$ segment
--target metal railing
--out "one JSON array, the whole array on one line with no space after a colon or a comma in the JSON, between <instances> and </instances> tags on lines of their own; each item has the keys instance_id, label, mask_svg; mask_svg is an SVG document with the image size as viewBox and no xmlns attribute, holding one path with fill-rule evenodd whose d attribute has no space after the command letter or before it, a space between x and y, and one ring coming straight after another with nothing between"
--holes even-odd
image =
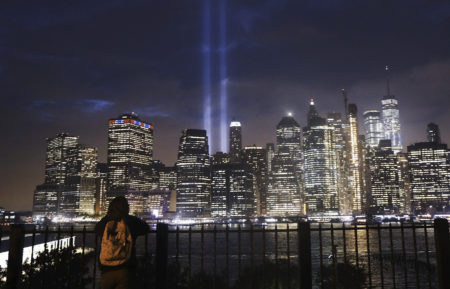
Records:
<instances>
[{"instance_id":1,"label":"metal railing","mask_svg":"<svg viewBox=\"0 0 450 289\"><path fill-rule=\"evenodd\" d=\"M161 223L148 234L137 239L136 248L140 268L141 288L246 288L250 284L254 288L345 288L347 282L360 284L360 288L447 288L450 283L450 243L447 219L436 219L433 225L423 223L375 225L354 225L338 223L317 224L303 223L260 226L241 224L210 224L187 226L171 226ZM68 273L74 272L75 266L85 266L88 271L83 273L87 281L79 286L87 288L99 288L100 272L97 261L99 241L93 230L85 227L80 229L55 227L27 230L21 225L14 225L0 232L0 252L8 252L8 262L5 288L18 288L19 283L24 288L25 268L50 265L37 263L42 250L37 250L39 244L44 244L44 252L70 250L68 259L75 254L83 261L75 264L66 262ZM25 283L30 288L39 288L29 283ZM43 289L46 284L45 280L40 280ZM68 242L63 245L62 238ZM29 259L23 263L24 256Z\"/></svg>"}]
</instances>

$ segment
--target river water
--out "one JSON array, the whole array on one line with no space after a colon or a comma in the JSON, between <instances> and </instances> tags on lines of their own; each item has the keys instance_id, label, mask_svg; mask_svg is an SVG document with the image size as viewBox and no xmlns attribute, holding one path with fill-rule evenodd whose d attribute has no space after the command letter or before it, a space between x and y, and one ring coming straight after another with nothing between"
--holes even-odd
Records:
<instances>
[{"instance_id":1,"label":"river water","mask_svg":"<svg viewBox=\"0 0 450 289\"><path fill-rule=\"evenodd\" d=\"M318 224L311 224L311 245L312 267L314 288L320 288L321 281L319 275L321 268L337 268L331 267L334 263L343 263L345 259L356 267L360 268L368 274L366 287L375 288L436 288L436 263L434 233L432 227L424 228L423 224L417 225L414 231L409 223L401 233L400 224L392 223L391 231L388 224L380 225L380 230L375 226L356 226L346 224L344 231L341 224L333 224L333 232L330 224L321 224L321 231ZM188 226L180 226L177 234L176 227L171 226L169 232L169 263L178 263L183 268L191 268L192 274L201 271L211 275L226 276L231 284L248 268L256 268L262 264L278 263L280 268L286 268L288 263L292 269L298 264L298 253L297 224L271 224L267 226L229 225L227 234L226 229L227 225L205 225L202 233L200 226L192 226L190 234ZM139 237L136 245L138 257L146 255L154 257L156 249L156 233L154 231L145 238ZM95 238L91 226L83 243L83 234L76 234L76 244L81 247L84 243L87 251L95 248ZM298 278L298 274L293 273L291 278ZM100 272L96 269L96 280ZM147 250L145 244L147 238Z\"/></svg>"}]
</instances>

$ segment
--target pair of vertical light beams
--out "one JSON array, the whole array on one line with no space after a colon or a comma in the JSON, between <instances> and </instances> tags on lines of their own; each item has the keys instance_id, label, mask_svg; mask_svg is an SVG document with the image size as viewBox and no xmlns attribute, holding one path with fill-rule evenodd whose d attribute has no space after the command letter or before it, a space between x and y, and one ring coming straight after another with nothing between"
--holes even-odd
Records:
<instances>
[{"instance_id":1,"label":"pair of vertical light beams","mask_svg":"<svg viewBox=\"0 0 450 289\"><path fill-rule=\"evenodd\" d=\"M203 83L204 111L203 124L204 128L207 132L209 140L209 152L212 153L211 148L213 147L212 130L212 96L211 73L211 0L203 0L203 47L202 51L203 55ZM219 91L220 117L220 150L223 152L227 152L227 82L226 49L226 0L219 0L219 28L220 32L219 39L219 67L220 87Z\"/></svg>"}]
</instances>

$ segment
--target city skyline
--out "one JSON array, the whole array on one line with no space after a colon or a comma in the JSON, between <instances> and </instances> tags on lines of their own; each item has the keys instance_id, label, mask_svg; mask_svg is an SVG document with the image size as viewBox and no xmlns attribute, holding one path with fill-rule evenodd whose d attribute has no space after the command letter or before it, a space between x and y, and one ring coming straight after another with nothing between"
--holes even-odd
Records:
<instances>
[{"instance_id":1,"label":"city skyline","mask_svg":"<svg viewBox=\"0 0 450 289\"><path fill-rule=\"evenodd\" d=\"M154 158L169 164L175 163L178 140L182 129L203 127L202 9L205 1L196 1L190 5L177 0L166 3L79 3L72 7L65 7L48 0L50 9L43 9L36 4L20 7L16 4L0 4L3 24L0 30L0 87L2 91L2 115L7 122L1 144L0 198L7 209L30 209L35 185L42 182L45 163L45 139L64 131L81 138L81 143L99 148L99 161L106 162L107 120L126 112L136 112L145 120L154 124ZM424 133L427 123L440 124L442 143L450 143L450 117L446 112L449 105L450 86L446 76L450 74L449 4L421 1L377 2L362 6L350 1L326 2L268 1L263 4L229 0L227 4L227 20L228 106L227 125L234 115L242 124L242 146L275 142L275 127L281 117L291 111L301 127L305 126L309 99L313 97L320 112L343 112L343 101L339 89L346 88L350 103L358 104L359 122L363 120L362 113L369 109L381 110L380 100L386 93L384 65L390 65L390 90L399 102L403 152L409 144L426 140ZM219 101L220 75L218 68L218 35L213 33L211 91L215 103ZM212 127L217 144L220 126ZM217 107L213 107L213 116L219 116ZM216 16L218 7L214 4L211 8ZM218 31L216 23L211 25L211 31Z\"/></svg>"}]
</instances>

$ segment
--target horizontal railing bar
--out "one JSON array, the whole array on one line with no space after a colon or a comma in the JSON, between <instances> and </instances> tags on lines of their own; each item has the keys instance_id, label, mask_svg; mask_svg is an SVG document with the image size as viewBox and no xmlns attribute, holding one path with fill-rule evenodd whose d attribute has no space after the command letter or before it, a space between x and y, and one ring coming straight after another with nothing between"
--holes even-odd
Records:
<instances>
[{"instance_id":1,"label":"horizontal railing bar","mask_svg":"<svg viewBox=\"0 0 450 289\"><path fill-rule=\"evenodd\" d=\"M280 228L274 229L270 228L261 229L263 228L251 228L241 227L241 232L251 232L255 233L266 232L279 232L295 232L298 230L293 228L285 229ZM97 233L93 230L72 230L69 228L67 229L61 229L58 233L65 234L85 234L93 234ZM179 228L178 233L189 233L189 229L180 228L187 226L183 226L169 225L169 234L177 233L177 228ZM350 230L354 232L355 228L354 224L342 227L333 227L333 231L345 231ZM310 230L313 231L331 231L331 227L315 227L314 223ZM43 229L34 231L32 230L24 232L26 234L45 234L47 230ZM366 225L358 225L355 230L366 230ZM368 228L370 230L378 230L378 225L369 225ZM191 233L202 233L201 227L198 229L191 229ZM238 232L240 228L229 228L228 232ZM58 230L56 229L47 231L47 233L52 234L57 234ZM224 233L228 230L224 229L216 229L216 233ZM427 226L421 226L421 228L431 229L435 227L432 224ZM392 226L391 228L394 230L400 230L402 226ZM404 225L403 228L406 229L411 229L414 227L411 225ZM386 226L387 227L380 227L380 230L384 230L388 231L390 227ZM154 234L158 231L154 230L150 230L148 234ZM212 228L211 226L211 230L204 230L203 233L213 232ZM7 230L3 230L3 233L7 233Z\"/></svg>"}]
</instances>

